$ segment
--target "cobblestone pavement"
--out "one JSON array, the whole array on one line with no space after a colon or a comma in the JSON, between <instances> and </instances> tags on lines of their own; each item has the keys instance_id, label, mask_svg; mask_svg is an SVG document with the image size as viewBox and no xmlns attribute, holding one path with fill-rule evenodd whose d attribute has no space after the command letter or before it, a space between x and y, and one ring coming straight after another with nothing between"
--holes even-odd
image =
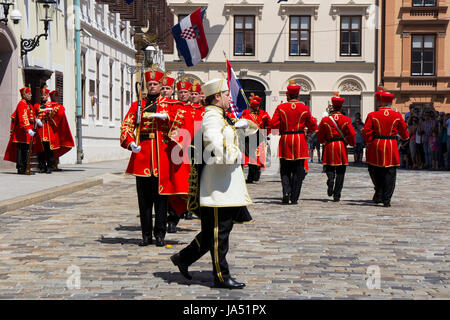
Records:
<instances>
[{"instance_id":1,"label":"cobblestone pavement","mask_svg":"<svg viewBox=\"0 0 450 320\"><path fill-rule=\"evenodd\" d=\"M199 229L199 220L181 220L177 234L168 234L165 239L173 247L139 247L140 231L134 178L123 175L113 175L105 184L36 205L0 215L0 298L6 299L277 299L415 299L450 298L450 209L449 172L398 171L396 188L391 209L373 205L370 201L373 191L366 168L350 167L347 172L342 201L337 205L326 196L325 175L321 173L321 166L314 164L304 183L300 203L295 206L281 206L281 186L278 176L263 176L261 182L248 186L254 202L250 209L255 222L248 225L236 225L231 233L228 259L232 275L248 284L244 290L212 289L211 261L208 253L189 269L195 278L191 281L183 279L168 258L190 242ZM75 281L79 270L80 282ZM379 270L379 283L376 277Z\"/></svg>"}]
</instances>

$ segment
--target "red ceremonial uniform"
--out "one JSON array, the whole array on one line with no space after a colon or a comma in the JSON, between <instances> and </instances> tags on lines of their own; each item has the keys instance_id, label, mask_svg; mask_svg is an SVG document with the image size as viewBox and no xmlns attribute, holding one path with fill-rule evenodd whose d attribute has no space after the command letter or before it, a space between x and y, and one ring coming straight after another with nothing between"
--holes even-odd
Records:
<instances>
[{"instance_id":1,"label":"red ceremonial uniform","mask_svg":"<svg viewBox=\"0 0 450 320\"><path fill-rule=\"evenodd\" d=\"M57 126L59 122L58 115L59 117L59 105L48 101L43 104L35 104L34 107L37 112L37 116L42 122L43 126L36 129L40 137L42 142L49 142L51 150L55 150L60 147L59 136L57 132ZM51 110L45 110L47 109L53 109Z\"/></svg>"},{"instance_id":2,"label":"red ceremonial uniform","mask_svg":"<svg viewBox=\"0 0 450 320\"><path fill-rule=\"evenodd\" d=\"M297 100L292 100L278 106L274 113L271 122L271 130L278 129L281 136L279 144L279 158L289 160L309 159L309 154L308 145L306 140L305 133L306 127L310 133L318 130L317 124L310 112L308 107Z\"/></svg>"},{"instance_id":3,"label":"red ceremonial uniform","mask_svg":"<svg viewBox=\"0 0 450 320\"><path fill-rule=\"evenodd\" d=\"M176 183L172 180L170 175L176 171L176 166L171 166L170 155L170 140L168 135L170 128L170 119L151 118L149 110L150 106L145 107L147 102L147 98L142 99L142 105L140 129L140 141L141 151L138 153L132 153L126 173L136 176L149 177L159 177L159 194L166 195L177 194ZM126 149L131 150L130 144L136 141L134 132L136 127L138 103L136 100L131 106L121 126L121 146ZM178 101L161 97L157 97L156 102L156 113L165 113L169 115Z\"/></svg>"},{"instance_id":4,"label":"red ceremonial uniform","mask_svg":"<svg viewBox=\"0 0 450 320\"><path fill-rule=\"evenodd\" d=\"M398 134L403 140L407 140L409 136L407 125L403 119L402 115L389 107L380 107L378 111L373 112L368 115L363 130L363 135L366 143L369 145L367 150L366 159L367 163L379 167L386 167L399 166L400 164L398 146L396 138Z\"/></svg>"},{"instance_id":5,"label":"red ceremonial uniform","mask_svg":"<svg viewBox=\"0 0 450 320\"><path fill-rule=\"evenodd\" d=\"M29 144L31 140L31 136L27 132L34 129L34 127L36 116L36 109L32 105L27 103L26 100L23 99L19 101L16 109L11 116L10 138L4 157L5 161L17 162L17 154L16 143L22 143ZM33 148L32 152L35 153L43 151L42 145L36 137L36 134L33 140Z\"/></svg>"},{"instance_id":6,"label":"red ceremonial uniform","mask_svg":"<svg viewBox=\"0 0 450 320\"><path fill-rule=\"evenodd\" d=\"M261 109L245 109L241 115L241 119L246 119L252 121L257 125L259 129L267 129L266 135L270 134L270 125L271 119L268 113ZM266 157L266 152L265 141L262 141L256 149L255 154L249 156L245 155L244 160L244 165L253 164L263 167L265 167ZM264 133L261 130L260 133Z\"/></svg>"},{"instance_id":7,"label":"red ceremonial uniform","mask_svg":"<svg viewBox=\"0 0 450 320\"><path fill-rule=\"evenodd\" d=\"M346 145L343 138L337 129L335 123L328 117L324 117L319 126L317 137L320 144L325 144L323 154L322 165L328 165L335 166L348 165L348 158ZM355 131L352 125L350 118L337 111L331 115L343 134L348 144L355 147Z\"/></svg>"}]
</instances>

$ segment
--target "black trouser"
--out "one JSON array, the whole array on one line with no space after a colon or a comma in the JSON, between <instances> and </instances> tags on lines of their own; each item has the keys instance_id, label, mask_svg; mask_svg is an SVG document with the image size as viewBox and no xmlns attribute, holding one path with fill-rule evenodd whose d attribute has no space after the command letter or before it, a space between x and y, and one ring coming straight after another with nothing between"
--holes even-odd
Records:
<instances>
[{"instance_id":1,"label":"black trouser","mask_svg":"<svg viewBox=\"0 0 450 320\"><path fill-rule=\"evenodd\" d=\"M210 251L213 267L214 280L217 282L223 282L229 278L230 274L228 264L226 260L226 255L229 248L229 235L233 227L233 220L241 207L222 207L218 208L208 207L201 207L201 231L189 245L180 251L180 259L181 263L188 265L192 264L202 257L206 252Z\"/></svg>"},{"instance_id":2,"label":"black trouser","mask_svg":"<svg viewBox=\"0 0 450 320\"><path fill-rule=\"evenodd\" d=\"M152 209L153 205L155 209L155 225L153 233L155 237L160 237L164 238L166 233L167 213L168 200L167 196L160 195L158 191L159 189L158 177L136 177L137 192L139 205L140 219L143 237L152 238L152 231L153 227L152 218Z\"/></svg>"},{"instance_id":3,"label":"black trouser","mask_svg":"<svg viewBox=\"0 0 450 320\"><path fill-rule=\"evenodd\" d=\"M26 170L27 163L27 159L29 148L29 144L23 143L18 143L16 144L17 152L17 158L16 167L18 171L19 174L24 174Z\"/></svg>"},{"instance_id":4,"label":"black trouser","mask_svg":"<svg viewBox=\"0 0 450 320\"><path fill-rule=\"evenodd\" d=\"M261 174L261 170L259 166L257 165L249 164L248 167L248 171L247 182L259 181L260 176Z\"/></svg>"},{"instance_id":5,"label":"black trouser","mask_svg":"<svg viewBox=\"0 0 450 320\"><path fill-rule=\"evenodd\" d=\"M38 152L39 169L44 170L53 170L54 164L54 152L50 147L50 143L47 141L43 141L44 152Z\"/></svg>"},{"instance_id":6,"label":"black trouser","mask_svg":"<svg viewBox=\"0 0 450 320\"><path fill-rule=\"evenodd\" d=\"M301 191L302 183L306 175L306 172L304 168L304 159L296 160L292 160L280 159L280 171L282 187L283 191L283 195L290 195L290 200L294 202L298 200Z\"/></svg>"},{"instance_id":7,"label":"black trouser","mask_svg":"<svg viewBox=\"0 0 450 320\"><path fill-rule=\"evenodd\" d=\"M397 167L380 167L369 165L369 174L374 185L375 192L374 199L381 201L384 203L390 203L391 198L394 192L396 180L396 171Z\"/></svg>"},{"instance_id":8,"label":"black trouser","mask_svg":"<svg viewBox=\"0 0 450 320\"><path fill-rule=\"evenodd\" d=\"M168 207L168 213L167 222L170 223L174 223L176 226L179 223L181 215L180 217L169 204Z\"/></svg>"},{"instance_id":9,"label":"black trouser","mask_svg":"<svg viewBox=\"0 0 450 320\"><path fill-rule=\"evenodd\" d=\"M333 196L336 200L341 198L341 192L343 188L344 181L346 169L346 165L336 166L326 165L325 167L325 171L328 178L327 182L327 186L331 189L333 190Z\"/></svg>"}]
</instances>

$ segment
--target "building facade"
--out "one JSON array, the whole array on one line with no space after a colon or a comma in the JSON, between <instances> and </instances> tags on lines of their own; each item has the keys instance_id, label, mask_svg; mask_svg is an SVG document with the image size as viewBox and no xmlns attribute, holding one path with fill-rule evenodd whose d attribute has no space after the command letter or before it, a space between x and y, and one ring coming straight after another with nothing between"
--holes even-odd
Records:
<instances>
[{"instance_id":1,"label":"building facade","mask_svg":"<svg viewBox=\"0 0 450 320\"><path fill-rule=\"evenodd\" d=\"M450 113L450 54L449 50L450 46L448 1L438 0L383 0L381 4L382 14L382 27L380 31L380 78L386 89L394 93L396 97L394 104L400 112L405 113L412 107L423 110L431 107L440 112Z\"/></svg>"},{"instance_id":2,"label":"building facade","mask_svg":"<svg viewBox=\"0 0 450 320\"><path fill-rule=\"evenodd\" d=\"M82 131L84 162L108 160L125 158L130 155L120 147L119 141L121 120L126 106L132 100L134 75L127 73L126 65L134 65L136 52L131 37L132 28L129 22L122 21L119 13L111 13L106 5L97 3L93 0L81 0L82 31L81 36L82 54L83 108ZM10 17L7 24L0 22L0 97L2 102L0 106L0 156L2 160L9 139L10 117L20 99L19 89L25 85L31 85L34 103L39 102L40 96L39 89L46 84L50 90L57 89L60 93L60 101L65 107L72 134L76 139L76 93L75 82L76 78L75 61L75 15L73 0L58 0L53 18L49 25L48 38L42 37L37 47L25 55L21 56L21 38L32 39L37 35L44 33L44 24L38 17L38 3L34 0L16 1L15 7L22 15L22 20L15 24ZM76 163L77 154L75 148L60 159L61 163ZM11 163L0 161L1 167L14 167Z\"/></svg>"},{"instance_id":3,"label":"building facade","mask_svg":"<svg viewBox=\"0 0 450 320\"><path fill-rule=\"evenodd\" d=\"M314 116L320 120L334 92L339 91L346 99L345 112L353 117L358 111L364 117L374 109L374 93L377 81L376 76L376 31L373 14L376 10L376 1L342 1L336 0L314 1L292 1L279 3L271 0L235 0L193 1L167 0L168 4L175 17L176 22L199 7L207 8L204 26L210 49L210 53L205 61L188 69L176 52L165 54L166 68L175 74L188 76L205 82L226 72L224 53L225 52L248 95L252 92L264 98L264 107L271 115L279 104L286 101L285 91L290 79L302 85L301 98L311 109Z\"/></svg>"}]
</instances>

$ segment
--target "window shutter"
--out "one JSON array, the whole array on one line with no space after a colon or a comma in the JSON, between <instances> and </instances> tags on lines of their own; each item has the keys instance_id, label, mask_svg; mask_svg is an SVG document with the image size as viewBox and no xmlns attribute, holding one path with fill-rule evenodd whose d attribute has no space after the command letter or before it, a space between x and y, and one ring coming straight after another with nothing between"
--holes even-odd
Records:
<instances>
[{"instance_id":1,"label":"window shutter","mask_svg":"<svg viewBox=\"0 0 450 320\"><path fill-rule=\"evenodd\" d=\"M58 91L59 95L59 103L62 105L64 105L64 88L63 73L61 72L56 71L55 74L55 82L56 90Z\"/></svg>"}]
</instances>

